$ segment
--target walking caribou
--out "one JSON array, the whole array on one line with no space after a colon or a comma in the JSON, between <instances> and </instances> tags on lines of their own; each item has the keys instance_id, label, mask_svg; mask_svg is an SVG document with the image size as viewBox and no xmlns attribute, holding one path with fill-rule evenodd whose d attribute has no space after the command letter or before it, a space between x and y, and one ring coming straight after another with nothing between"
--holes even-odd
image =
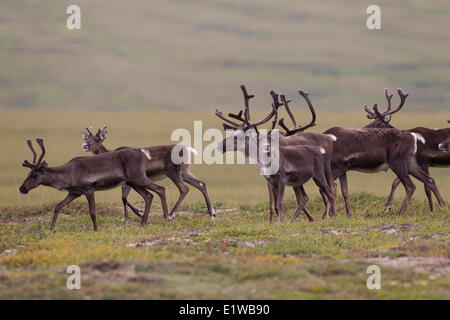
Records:
<instances>
[{"instance_id":1,"label":"walking caribou","mask_svg":"<svg viewBox=\"0 0 450 320\"><path fill-rule=\"evenodd\" d=\"M265 118L256 122L250 122L249 101L255 95L248 95L245 86L241 86L244 96L245 108L236 114L227 115L234 120L225 117L221 111L216 110L215 115L226 122L223 125L225 130L233 130L233 134L229 136L217 145L217 151L224 153L230 151L240 151L248 158L254 160L254 164L258 167L266 179L269 191L270 209L270 222L272 222L274 213L278 216L278 221L282 221L282 203L286 186L292 186L296 195L298 207L291 219L293 222L303 209L309 221L313 221L316 219L305 209L306 201L302 187L311 177L319 189L325 205L325 211L322 218L329 216L331 205L335 199L335 194L329 185L325 174L324 155L327 151L323 147L310 145L290 145L283 142L283 137L279 136L279 145L272 145L272 140L279 132L272 132L277 122L277 109L280 105L276 94L270 90L273 99L272 110ZM268 172L266 163L261 160L260 151L271 155L271 161L278 161L278 170L274 172ZM267 135L259 133L258 127L272 119L273 116L272 127ZM330 137L324 137L328 139L331 145L332 141ZM268 149L261 150L262 146ZM252 149L252 145L257 147Z\"/></svg>"},{"instance_id":2,"label":"walking caribou","mask_svg":"<svg viewBox=\"0 0 450 320\"><path fill-rule=\"evenodd\" d=\"M333 179L339 178L341 186L341 190L345 201L347 216L352 216L348 191L347 171L352 170L366 172L375 172L391 168L405 187L406 195L399 213L401 216L405 211L411 197L416 187L408 175L412 175L418 179L433 192L441 205L444 205L444 201L441 196L437 188L433 179L421 169L416 160L416 154L418 146L418 142L424 144L425 140L419 133L403 131L392 128L387 129L381 128L348 129L340 127L334 127L325 131L324 134L332 135L337 139L333 144L333 151L331 159L331 166ZM294 135L304 131L302 127L289 129L281 123L279 123L286 132L285 135ZM288 112L292 119L292 114Z\"/></svg>"},{"instance_id":3,"label":"walking caribou","mask_svg":"<svg viewBox=\"0 0 450 320\"><path fill-rule=\"evenodd\" d=\"M209 215L214 218L216 214L210 200L205 182L198 180L190 171L188 161L183 161L179 164L172 161L172 152L179 152L181 156L185 156L190 152L197 153L194 149L189 147L179 146L180 148L174 149L177 145L162 145L158 146L147 147L142 149L151 154L152 160L147 168L146 173L148 178L153 181L157 181L167 177L173 181L179 190L180 194L178 199L169 214L169 219L173 219L176 211L189 191L189 189L186 185L185 182L197 188L203 195L206 203ZM86 128L87 132L82 135L85 142L82 145L82 149L87 152L91 152L94 154L101 154L111 152L102 144L108 135L106 126L100 129L94 134L91 128ZM126 184L122 186L122 200L124 208L124 214L125 220L128 220L127 205L139 217L141 216L138 209L129 203L127 199L131 188ZM120 147L115 150L127 149L129 147Z\"/></svg>"},{"instance_id":4,"label":"walking caribou","mask_svg":"<svg viewBox=\"0 0 450 320\"><path fill-rule=\"evenodd\" d=\"M416 159L421 169L429 176L429 167L450 167L450 154L440 152L438 144L450 136L450 128L435 129L431 129L423 127L416 127L405 131L414 132L420 134L425 140L425 144L419 144L417 148ZM371 112L366 104L364 108L367 113L367 117L374 120L364 128L394 128L390 123L393 114L394 114L401 110L405 102L406 98L409 94L404 94L400 88L398 90L398 94L400 97L400 103L398 107L392 110L391 102L393 95L390 95L387 88L384 91L385 97L387 101L387 106L385 111L381 113L378 109L377 103L373 107ZM390 212L395 192L400 182L399 178L396 178L393 182L391 192L386 204L386 212ZM425 184L424 189L429 203L430 211L433 211L433 202L431 190Z\"/></svg>"},{"instance_id":5,"label":"walking caribou","mask_svg":"<svg viewBox=\"0 0 450 320\"><path fill-rule=\"evenodd\" d=\"M141 225L146 225L153 196L148 190L154 191L161 199L164 216L167 216L167 206L164 187L155 184L146 177L146 171L152 160L147 150L131 148L93 156L83 157L77 157L60 166L50 168L43 159L46 153L43 139L37 137L36 141L41 149L41 154L36 162L37 155L32 145L31 139L26 141L33 154L33 162L25 160L22 165L31 169L27 177L19 188L19 193L26 194L31 190L41 185L48 186L68 193L67 197L56 205L50 229L54 230L59 212L63 207L82 195L88 200L90 214L93 224L94 230L97 231L96 211L94 193L98 191L111 189L125 183L131 187L143 197L145 202L145 207Z\"/></svg>"}]
</instances>

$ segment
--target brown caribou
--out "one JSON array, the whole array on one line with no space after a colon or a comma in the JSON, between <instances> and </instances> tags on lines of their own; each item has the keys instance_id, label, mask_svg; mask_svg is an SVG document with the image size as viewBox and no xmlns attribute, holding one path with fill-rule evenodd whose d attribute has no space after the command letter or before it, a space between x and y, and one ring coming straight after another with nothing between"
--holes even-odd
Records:
<instances>
[{"instance_id":1,"label":"brown caribou","mask_svg":"<svg viewBox=\"0 0 450 320\"><path fill-rule=\"evenodd\" d=\"M245 86L241 86L244 96L244 118L242 109L238 114L229 114L230 119L224 116L218 109L214 114L226 122L223 126L225 130L232 130L233 134L229 136L217 145L217 150L223 153L230 151L241 151L249 160L254 159L254 163L260 170L267 182L269 192L270 208L270 221L271 223L276 212L279 221L282 221L282 203L286 186L292 186L296 196L298 206L291 220L293 222L303 209L309 221L315 221L314 217L305 209L306 199L304 195L303 184L312 178L320 190L325 206L324 218L329 215L331 205L334 201L333 189L329 187L325 173L324 156L326 150L320 146L304 145L288 145L280 141L284 138L278 135L278 131L273 132L278 116L277 109L280 105L278 101L278 96L271 89L270 93L274 101L271 112L262 120L255 122L250 122L249 101L255 95L248 95ZM278 161L278 170L274 172L268 172L266 163L261 160L260 151L271 155L271 161ZM257 127L267 122L275 116L272 122L272 127L267 135L260 133ZM274 136L280 139L279 144L273 145L272 140ZM251 145L256 146L253 151ZM306 98L308 95L303 93Z\"/></svg>"},{"instance_id":2,"label":"brown caribou","mask_svg":"<svg viewBox=\"0 0 450 320\"><path fill-rule=\"evenodd\" d=\"M186 156L190 152L196 153L195 149L188 147L183 147L179 150L175 149L176 145L161 145L148 147L141 149L151 154L152 160L146 171L148 178L153 181L161 180L167 177L172 180L177 187L180 193L179 198L171 210L169 215L169 219L174 219L176 211L189 191L189 189L186 185L185 182L200 190L205 200L209 214L213 219L216 215L210 200L205 182L198 180L190 171L188 161L184 161L178 164L172 161L172 152L179 152L182 156ZM95 154L101 154L111 152L102 144L107 136L106 126L100 129L94 134L91 128L86 128L87 132L82 135L85 141L82 145L82 149L86 152L91 152ZM124 216L126 221L128 218L127 206L129 206L136 215L140 217L139 210L129 203L127 199L131 188L126 184L122 186L122 200L124 208ZM114 150L121 150L126 149L129 147L121 147Z\"/></svg>"},{"instance_id":3,"label":"brown caribou","mask_svg":"<svg viewBox=\"0 0 450 320\"><path fill-rule=\"evenodd\" d=\"M419 144L417 148L416 158L419 165L424 172L429 176L429 167L446 167L450 166L450 154L440 152L439 144L444 140L450 136L450 128L432 129L421 127L416 127L405 131L414 132L420 134L425 140L425 144ZM384 91L385 97L387 101L387 106L385 111L381 113L376 104L373 107L371 112L366 104L364 108L369 119L375 119L368 125L364 128L394 128L390 123L393 114L398 112L404 105L406 98L409 94L404 94L400 88L397 90L400 97L400 103L398 107L392 110L391 102L393 95L390 95L387 88ZM386 212L390 212L395 192L401 181L397 178L393 182L389 198L386 203ZM424 189L429 203L430 211L433 211L433 202L431 190L425 184Z\"/></svg>"},{"instance_id":4,"label":"brown caribou","mask_svg":"<svg viewBox=\"0 0 450 320\"><path fill-rule=\"evenodd\" d=\"M152 161L148 151L141 149L125 149L99 155L84 157L77 157L60 166L50 168L44 160L45 150L43 139L37 137L36 141L41 149L41 154L36 162L37 155L32 145L31 139L26 141L33 154L33 162L25 160L22 165L31 169L27 177L20 187L19 192L24 194L41 185L48 186L68 193L67 197L55 207L50 229L54 230L59 212L63 207L82 195L88 200L90 214L93 224L94 230L97 231L96 211L94 193L98 191L111 189L126 183L143 197L145 202L145 207L141 225L146 225L153 196L148 190L156 192L161 199L164 216L168 213L164 187L155 184L146 177L146 170Z\"/></svg>"}]
</instances>

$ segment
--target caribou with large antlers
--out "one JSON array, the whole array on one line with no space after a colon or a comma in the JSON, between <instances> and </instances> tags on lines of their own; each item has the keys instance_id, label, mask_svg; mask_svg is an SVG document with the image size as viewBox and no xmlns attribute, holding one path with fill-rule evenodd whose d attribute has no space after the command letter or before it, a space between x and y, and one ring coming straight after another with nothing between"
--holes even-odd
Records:
<instances>
[{"instance_id":1,"label":"caribou with large antlers","mask_svg":"<svg viewBox=\"0 0 450 320\"><path fill-rule=\"evenodd\" d=\"M45 152L44 141L39 138L35 139L42 151L37 161L35 152L30 139L26 141L33 154L33 162L24 161L23 166L32 169L19 189L20 193L27 194L30 190L42 185L52 187L59 190L68 192L68 196L55 207L50 229L54 230L59 212L63 207L82 195L87 198L90 214L93 224L94 230L97 231L96 211L94 193L98 191L111 189L125 183L141 195L145 201L145 208L141 224L142 226L146 224L153 196L148 190L156 192L161 199L165 218L168 213L164 187L155 184L147 178L146 171L151 161L151 156L146 149L126 149L94 156L84 157L77 157L58 167L49 167L43 159Z\"/></svg>"},{"instance_id":2,"label":"caribou with large antlers","mask_svg":"<svg viewBox=\"0 0 450 320\"><path fill-rule=\"evenodd\" d=\"M415 157L418 141L425 144L425 140L419 133L401 131L396 129L368 128L352 130L339 127L334 127L325 131L324 134L332 134L336 139L333 145L333 151L331 164L333 179L339 178L341 186L341 190L344 197L348 217L352 216L349 198L347 177L346 172L352 170L367 172L375 172L391 168L403 184L406 191L406 197L398 214L403 214L415 189L415 186L408 175L412 175L428 186L439 200L440 204L444 206L444 202L435 184L433 179L422 170L417 163ZM403 105L407 95L401 95L402 103L393 111L390 106L384 116L384 120L390 120L390 115L400 110ZM292 130L286 132L289 134L295 134L302 131L300 127L300 130ZM279 124L286 130L286 126ZM374 113L377 109L375 106Z\"/></svg>"},{"instance_id":3,"label":"caribou with large antlers","mask_svg":"<svg viewBox=\"0 0 450 320\"><path fill-rule=\"evenodd\" d=\"M199 180L191 173L188 162L184 161L178 164L172 161L172 152L177 145L162 145L143 148L147 152L152 155L152 161L147 168L146 173L148 178L153 181L157 181L167 177L172 180L177 187L180 193L178 200L170 211L169 218L173 219L176 211L189 191L185 183L187 183L198 189L204 197L209 214L213 219L216 215L210 200L205 182ZM82 135L85 141L82 145L82 149L87 152L91 152L95 154L101 154L111 152L102 144L107 136L106 125L100 130L99 128L95 135L91 128L86 128L87 132ZM129 203L127 199L131 188L127 185L122 185L122 200L124 208L124 212L125 220L128 220L127 206L130 207L135 214L140 217L139 210ZM193 148L182 146L179 152L185 158L189 152L197 153ZM129 147L121 147L114 150L121 150L126 149Z\"/></svg>"},{"instance_id":4,"label":"caribou with large antlers","mask_svg":"<svg viewBox=\"0 0 450 320\"><path fill-rule=\"evenodd\" d=\"M429 176L429 167L446 167L450 166L450 154L440 152L439 144L447 138L450 137L450 128L435 129L431 129L423 127L416 127L405 131L418 133L425 138L425 144L419 144L417 148L416 159L421 169ZM391 102L393 95L389 95L387 87L384 92L387 103L386 111L380 112L376 104L373 107L371 112L366 104L363 109L368 113L367 117L375 120L364 128L394 128L390 123L392 114L398 112L404 105L406 98L409 94L404 94L401 89L398 89L398 93L400 97L400 104L395 110L391 110ZM395 192L401 180L397 177L393 182L389 198L386 203L386 212L390 212ZM430 210L433 211L433 205L432 192L425 183L424 189L429 203Z\"/></svg>"},{"instance_id":5,"label":"caribou with large antlers","mask_svg":"<svg viewBox=\"0 0 450 320\"><path fill-rule=\"evenodd\" d=\"M323 155L324 161L324 165L325 175L329 186L333 192L334 196L331 205L331 215L335 215L335 202L336 188L332 174L331 165L331 159L333 151L333 141L336 141L336 137L331 134L324 134L316 132L303 132L307 129L316 126L316 113L308 94L301 90L298 90L299 95L306 101L312 116L311 121L306 125L302 126L298 126L295 118L289 107L290 99L286 99L284 94L280 94L281 103L278 102L278 95L272 92L271 93L275 105L283 105L289 116L292 122L292 126L290 129L285 125L283 117L277 123L286 131L280 135L280 145L284 146L309 145L321 147L327 152ZM302 187L305 199L309 199L308 198Z\"/></svg>"},{"instance_id":6,"label":"caribou with large antlers","mask_svg":"<svg viewBox=\"0 0 450 320\"><path fill-rule=\"evenodd\" d=\"M309 221L316 220L305 208L306 202L304 195L303 184L312 178L320 190L325 206L325 211L323 217L329 216L331 205L334 201L333 189L329 186L325 174L324 155L327 151L320 146L304 145L287 145L274 129L277 122L279 104L276 92L270 91L273 101L271 112L264 119L254 122L250 122L249 100L255 95L248 95L246 88L242 84L241 89L244 96L244 110L236 114L231 113L228 115L232 120L224 116L220 111L216 110L216 116L225 121L224 130L234 130L233 134L217 145L217 151L224 153L228 151L241 151L247 158L255 160L255 165L259 168L266 179L269 191L270 207L270 222L276 212L279 221L282 221L282 203L286 186L292 186L296 195L298 206L291 221L294 221L301 211L304 211ZM261 160L261 152L271 155L270 161L278 161L278 170L274 172L267 172L267 163ZM259 133L258 127L274 118L268 135ZM271 143L274 136L279 137L279 145ZM252 144L257 147L252 149Z\"/></svg>"}]
</instances>

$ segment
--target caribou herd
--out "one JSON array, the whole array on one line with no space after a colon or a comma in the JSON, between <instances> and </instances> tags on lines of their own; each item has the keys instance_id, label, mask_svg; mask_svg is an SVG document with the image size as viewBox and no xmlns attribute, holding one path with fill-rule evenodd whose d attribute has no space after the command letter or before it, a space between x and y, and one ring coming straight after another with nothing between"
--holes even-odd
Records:
<instances>
[{"instance_id":1,"label":"caribou herd","mask_svg":"<svg viewBox=\"0 0 450 320\"><path fill-rule=\"evenodd\" d=\"M249 94L243 84L241 88L244 99L244 109L227 115L216 109L215 115L224 121L223 128L231 133L221 142L217 144L217 152L221 153L237 151L241 152L259 168L267 183L270 205L270 223L276 214L278 221L282 221L282 204L286 186L291 186L295 193L298 207L292 217L293 222L303 210L309 222L316 220L306 207L308 197L303 186L311 178L318 188L325 206L322 218L336 216L335 202L337 193L335 180L339 179L341 190L345 202L347 218L352 216L348 189L347 172L352 170L370 173L391 169L397 177L393 182L391 192L386 204L386 213L391 210L394 193L400 183L404 186L406 194L398 214L403 215L415 190L411 175L423 183L431 212L433 209L433 193L440 206L447 206L429 172L429 167L446 167L450 165L450 128L434 129L418 127L407 130L396 129L391 123L392 115L398 112L404 105L408 96L398 89L400 104L392 110L392 95L385 88L386 110L381 112L376 104L371 108L364 106L368 118L374 121L363 128L353 129L333 127L321 133L306 130L316 126L316 113L308 93L298 90L299 95L305 100L313 117L307 125L299 126L289 106L292 100L270 89L271 103L270 111L263 119L256 121L250 120L250 100L255 96ZM124 217L128 220L128 208L141 219L142 227L147 223L154 192L161 200L163 216L166 221L174 219L178 208L189 191L187 184L197 188L203 194L209 214L214 220L216 214L210 200L205 182L199 180L190 172L189 165L190 153L197 153L193 148L176 145L166 145L137 148L125 147L109 150L102 144L107 136L106 126L94 133L92 127L83 133L83 150L94 155L74 158L60 166L50 168L44 159L45 149L43 138L35 138L41 152L38 158L31 140L26 140L33 156L33 162L24 161L23 166L31 170L19 189L23 195L42 184L68 193L65 199L56 205L50 229L54 230L60 209L84 194L87 200L94 230L97 230L94 191L107 190L121 186ZM164 187L154 182L168 177L179 189L178 199L169 213ZM274 172L265 171L267 164L250 153L252 144L258 147L262 153L276 155L278 171ZM135 190L144 200L143 212L127 201L131 189ZM283 119L278 119L278 112L284 108L293 124L289 129ZM261 125L271 122L268 133L261 129ZM181 161L173 161L174 152L180 157ZM275 135L278 143L271 143ZM278 124L282 131L275 130Z\"/></svg>"}]
</instances>

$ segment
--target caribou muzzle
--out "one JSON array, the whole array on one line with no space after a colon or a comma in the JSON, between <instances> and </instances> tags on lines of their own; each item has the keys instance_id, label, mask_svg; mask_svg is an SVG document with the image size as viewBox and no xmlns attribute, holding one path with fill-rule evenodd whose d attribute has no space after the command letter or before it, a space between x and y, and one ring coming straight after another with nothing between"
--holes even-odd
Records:
<instances>
[{"instance_id":1,"label":"caribou muzzle","mask_svg":"<svg viewBox=\"0 0 450 320\"><path fill-rule=\"evenodd\" d=\"M438 145L438 149L443 152L448 152L449 150L449 144L447 143L441 143Z\"/></svg>"},{"instance_id":2,"label":"caribou muzzle","mask_svg":"<svg viewBox=\"0 0 450 320\"><path fill-rule=\"evenodd\" d=\"M89 152L89 144L85 142L83 143L82 144L82 150L86 152Z\"/></svg>"},{"instance_id":3,"label":"caribou muzzle","mask_svg":"<svg viewBox=\"0 0 450 320\"><path fill-rule=\"evenodd\" d=\"M28 190L23 186L22 185L19 189L19 192L22 194L27 194L29 190Z\"/></svg>"}]
</instances>

